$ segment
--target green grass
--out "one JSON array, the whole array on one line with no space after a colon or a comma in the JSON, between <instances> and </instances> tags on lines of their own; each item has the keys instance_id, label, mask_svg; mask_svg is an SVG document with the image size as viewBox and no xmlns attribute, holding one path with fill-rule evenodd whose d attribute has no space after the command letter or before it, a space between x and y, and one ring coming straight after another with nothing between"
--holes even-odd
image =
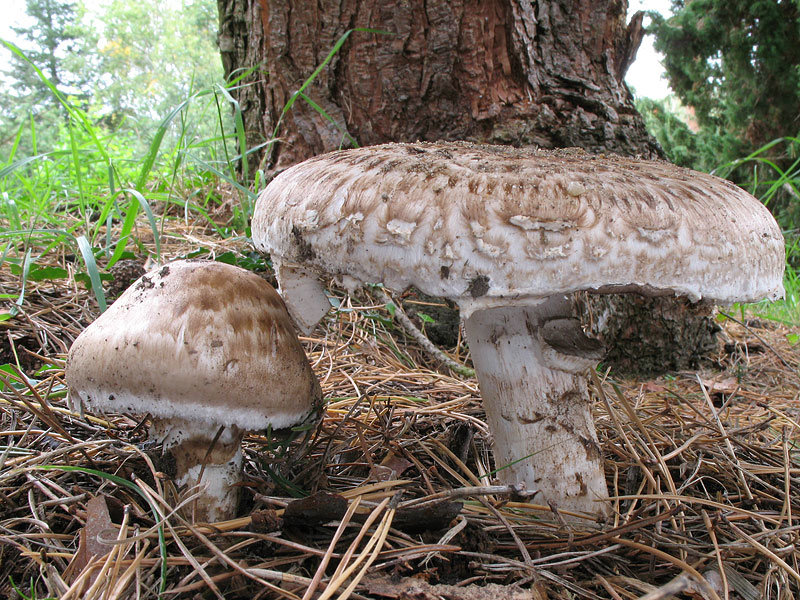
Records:
<instances>
[{"instance_id":1,"label":"green grass","mask_svg":"<svg viewBox=\"0 0 800 600\"><path fill-rule=\"evenodd\" d=\"M800 324L800 235L796 224L800 213L800 138L784 137L772 141L747 156L735 161L721 165L715 170L715 174L725 177L744 166L751 174L749 181L738 183L763 202L767 207L771 208L783 230L786 241L786 270L784 278L785 298L777 302L762 302L748 306L747 310L756 316L792 325ZM781 157L780 162L775 156Z\"/></svg>"},{"instance_id":2,"label":"green grass","mask_svg":"<svg viewBox=\"0 0 800 600\"><path fill-rule=\"evenodd\" d=\"M20 274L20 294L13 308L0 314L0 319L13 317L23 302L29 278L62 278L65 270L48 267L65 255L76 257L77 278L93 291L101 311L106 306L102 285L103 273L134 250L160 261L162 234L170 214L207 222L222 237L246 235L255 195L252 189L241 183L247 176L246 161L240 161L247 152L239 106L223 86L194 91L161 120L144 152L134 150L142 146L132 129L109 130L59 92L36 65L30 64L61 104L63 116L53 148L40 148L36 119L32 119L20 126L0 166L0 267L7 263ZM218 223L209 216L220 202L215 186L221 179L230 183L239 194L228 223ZM142 214L154 242L148 251L135 237ZM197 137L194 124L211 120L217 125L211 138ZM18 155L23 139L34 150L32 155ZM24 53L11 43L2 42L9 50L24 58ZM241 164L241 179L236 167Z\"/></svg>"},{"instance_id":3,"label":"green grass","mask_svg":"<svg viewBox=\"0 0 800 600\"><path fill-rule=\"evenodd\" d=\"M165 118L145 155L137 157L117 136L84 119L77 118L72 114L81 110L73 107L60 138L60 147L31 156L17 158L15 143L0 167L0 216L6 225L0 236L3 262L24 257L24 267L52 263L50 254L74 254L82 259L81 275L88 277L100 306L104 305L99 269L108 269L136 245L134 230L139 216L144 215L154 241L153 258L159 261L164 221L171 205L176 205L186 215L208 220L216 230L227 235L244 234L252 206L252 193L245 187L231 221L222 228L208 216L218 199L214 192L214 182L223 176L209 173L209 168L216 168L227 177L236 170L228 165L235 157L222 162L219 157L227 154L220 149L230 141L221 136L215 139L191 141L181 130L176 146L163 148L163 134L181 112L191 112L192 104L204 101L201 93L183 103ZM35 123L17 132L17 141L25 134L35 140ZM21 282L23 288L29 271L25 268ZM224 120L221 107L217 115L221 125ZM112 234L112 225L121 224L121 228ZM160 206L161 218L157 217L156 205ZM177 124L186 128L187 120ZM217 96L212 90L205 96Z\"/></svg>"},{"instance_id":4,"label":"green grass","mask_svg":"<svg viewBox=\"0 0 800 600\"><path fill-rule=\"evenodd\" d=\"M74 255L81 260L77 278L93 291L101 311L106 306L102 285L105 272L134 249L141 255L148 252L156 261L161 259L161 241L169 218L204 222L221 237L249 236L249 224L263 173L250 174L246 158L251 153L276 143L280 123L276 125L275 136L256 148L247 148L242 110L230 91L248 74L244 73L226 87L221 85L191 93L161 120L144 152L134 150L142 146L133 129L109 130L63 95L16 45L0 40L10 51L27 61L61 104L64 118L53 148L39 148L37 124L33 118L19 127L7 155L0 157L0 267L7 263L19 270L21 292L13 309L0 314L0 321L14 316L24 301L26 285L31 276L61 278L64 270L47 270L53 256ZM299 98L317 109L319 106L303 92L353 33L358 31L381 33L373 30L352 29L343 34L320 65L287 102L281 114L281 120ZM238 194L229 221L221 224L211 216L222 200L216 191L218 182L225 182ZM134 235L143 214L155 245L147 251ZM197 137L198 123L215 122L214 136ZM31 155L17 156L23 140L34 150Z\"/></svg>"}]
</instances>

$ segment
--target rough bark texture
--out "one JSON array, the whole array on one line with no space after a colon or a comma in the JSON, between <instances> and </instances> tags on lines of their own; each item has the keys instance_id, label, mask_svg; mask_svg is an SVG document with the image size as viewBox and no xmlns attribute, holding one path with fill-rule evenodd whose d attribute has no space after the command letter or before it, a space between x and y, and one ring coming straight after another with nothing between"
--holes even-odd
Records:
<instances>
[{"instance_id":1,"label":"rough bark texture","mask_svg":"<svg viewBox=\"0 0 800 600\"><path fill-rule=\"evenodd\" d=\"M238 80L238 85L230 91L240 104L245 128L248 147L252 149L271 137L272 122L267 93L269 77L268 66L266 62L266 49L267 45L265 25L261 20L263 12L260 0L218 0L219 28L217 40L221 55L225 75L228 81ZM260 164L260 153L252 153L250 157L250 174Z\"/></svg>"},{"instance_id":2,"label":"rough bark texture","mask_svg":"<svg viewBox=\"0 0 800 600\"><path fill-rule=\"evenodd\" d=\"M718 345L717 334L721 329L712 317L713 305L703 302L692 304L688 300L669 297L648 298L636 295L616 296L584 294L578 294L577 308L589 332L603 341L608 351L602 362L612 368L614 374L654 375L666 372L697 368L713 354Z\"/></svg>"},{"instance_id":3,"label":"rough bark texture","mask_svg":"<svg viewBox=\"0 0 800 600\"><path fill-rule=\"evenodd\" d=\"M277 124L280 141L250 155L250 173L259 165L278 170L311 156L351 145L353 139L361 146L391 141L464 140L550 148L576 146L595 152L609 152L653 158L662 156L662 151L646 131L623 79L643 36L641 13L625 24L626 0L345 0L218 0L220 20L219 44L226 74L231 80L247 73L233 93L242 106L249 148L270 141ZM341 36L352 28L371 28L388 34L355 31L304 93L326 112L327 118L301 98L281 117L285 105L326 57ZM685 326L685 336L675 329L668 340L688 348L708 324L701 318ZM638 303L638 316L614 327L622 329L647 319L651 309ZM683 369L696 360L696 352L689 352L689 363L675 363ZM657 333L654 344L663 346L663 338Z\"/></svg>"},{"instance_id":4,"label":"rough bark texture","mask_svg":"<svg viewBox=\"0 0 800 600\"><path fill-rule=\"evenodd\" d=\"M622 79L642 38L640 18L626 26L624 0L599 2L595 0L557 0L534 2L518 0L325 0L317 1L220 0L220 43L226 74L236 77L236 70L259 66L237 92L245 114L251 147L268 140L287 101L324 59L339 38L350 28L372 28L389 34L356 31L305 92L334 121L335 125L301 99L284 117L279 132L282 143L270 147L269 164L281 167L349 143L348 134L362 146L391 141L456 139L544 147L579 146L595 152L611 151L629 155L660 156L660 149L646 131Z\"/></svg>"}]
</instances>

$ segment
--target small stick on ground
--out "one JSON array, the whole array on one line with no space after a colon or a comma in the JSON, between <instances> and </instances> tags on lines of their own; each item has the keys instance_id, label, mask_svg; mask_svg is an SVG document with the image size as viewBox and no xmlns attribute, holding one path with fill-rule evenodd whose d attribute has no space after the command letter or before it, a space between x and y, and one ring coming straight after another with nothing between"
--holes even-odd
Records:
<instances>
[{"instance_id":1,"label":"small stick on ground","mask_svg":"<svg viewBox=\"0 0 800 600\"><path fill-rule=\"evenodd\" d=\"M676 596L684 592L696 592L698 591L691 577L684 573L680 575L661 587L640 597L638 600L667 600Z\"/></svg>"},{"instance_id":2,"label":"small stick on ground","mask_svg":"<svg viewBox=\"0 0 800 600\"><path fill-rule=\"evenodd\" d=\"M457 374L467 377L475 377L475 370L453 360L431 342L416 326L404 311L399 302L394 301L384 289L379 289L381 299L387 304L391 304L395 307L394 316L409 335L419 344L421 348L435 359Z\"/></svg>"},{"instance_id":3,"label":"small stick on ground","mask_svg":"<svg viewBox=\"0 0 800 600\"><path fill-rule=\"evenodd\" d=\"M719 314L730 320L740 325L760 341L767 348L772 352L785 367L792 368L792 365L771 345L767 341L744 322L723 311L719 311Z\"/></svg>"}]
</instances>

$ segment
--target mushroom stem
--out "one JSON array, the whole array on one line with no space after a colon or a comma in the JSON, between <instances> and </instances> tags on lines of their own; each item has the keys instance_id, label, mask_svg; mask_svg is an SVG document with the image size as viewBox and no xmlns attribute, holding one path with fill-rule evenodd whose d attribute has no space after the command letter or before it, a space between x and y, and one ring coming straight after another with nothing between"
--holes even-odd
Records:
<instances>
[{"instance_id":1,"label":"mushroom stem","mask_svg":"<svg viewBox=\"0 0 800 600\"><path fill-rule=\"evenodd\" d=\"M241 443L244 432L236 426L224 428L218 437L219 426L174 418L170 419L154 419L151 436L163 441L163 450L170 466L170 476L178 487L191 487L199 485L199 496L196 502L191 504L194 509L194 519L199 522L212 522L226 520L235 516L239 498L239 488L237 484L242 480L242 460Z\"/></svg>"},{"instance_id":2,"label":"mushroom stem","mask_svg":"<svg viewBox=\"0 0 800 600\"><path fill-rule=\"evenodd\" d=\"M577 322L570 317L568 300L563 297L554 297L534 306L477 309L466 319L465 328L490 428L494 436L494 451L498 479L505 484L523 483L540 492L533 498L553 503L560 509L602 517L608 514L608 506L604 502L608 497L601 453L593 422L585 372L602 356L599 343L584 337Z\"/></svg>"},{"instance_id":3,"label":"mushroom stem","mask_svg":"<svg viewBox=\"0 0 800 600\"><path fill-rule=\"evenodd\" d=\"M308 335L331 308L331 305L325 292L324 287L318 276L309 270L274 259L274 266L279 283L281 296L283 297L290 315L298 328L303 334Z\"/></svg>"}]
</instances>

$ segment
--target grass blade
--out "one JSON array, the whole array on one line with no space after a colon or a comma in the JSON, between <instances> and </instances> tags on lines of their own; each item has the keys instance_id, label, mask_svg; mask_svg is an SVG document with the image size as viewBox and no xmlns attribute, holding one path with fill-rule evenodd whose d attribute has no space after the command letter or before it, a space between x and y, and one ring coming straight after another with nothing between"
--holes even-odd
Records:
<instances>
[{"instance_id":1,"label":"grass blade","mask_svg":"<svg viewBox=\"0 0 800 600\"><path fill-rule=\"evenodd\" d=\"M98 303L101 312L105 311L107 307L104 291L102 287L99 270L94 257L91 246L85 236L82 235L77 238L77 244L83 259L88 274L91 282L91 286Z\"/></svg>"},{"instance_id":2,"label":"grass blade","mask_svg":"<svg viewBox=\"0 0 800 600\"><path fill-rule=\"evenodd\" d=\"M308 78L304 82L296 92L292 94L284 106L278 119L271 138L276 138L283 119L286 114L291 108L296 100L315 79L334 57L352 33L357 32L391 35L392 33L380 30L365 28L353 28L345 32L337 41L326 57Z\"/></svg>"},{"instance_id":3,"label":"grass blade","mask_svg":"<svg viewBox=\"0 0 800 600\"><path fill-rule=\"evenodd\" d=\"M119 238L115 246L114 252L108 263L109 268L113 266L117 261L121 259L123 254L126 249L129 240L137 217L140 203L131 201L128 206L128 209L119 236Z\"/></svg>"},{"instance_id":4,"label":"grass blade","mask_svg":"<svg viewBox=\"0 0 800 600\"><path fill-rule=\"evenodd\" d=\"M35 71L41 80L50 90L60 103L67 111L70 115L81 123L94 142L95 146L106 161L111 161L105 148L96 135L96 131L88 115L82 110L71 103L66 97L47 77L38 66L33 63L21 49L12 43L5 40L0 39L0 43L4 45L12 52L29 64ZM36 153L35 146L34 141L34 153Z\"/></svg>"},{"instance_id":5,"label":"grass blade","mask_svg":"<svg viewBox=\"0 0 800 600\"><path fill-rule=\"evenodd\" d=\"M316 111L327 120L339 131L345 136L354 148L358 148L359 145L355 139L341 126L319 105L302 92L298 95Z\"/></svg>"},{"instance_id":6,"label":"grass blade","mask_svg":"<svg viewBox=\"0 0 800 600\"><path fill-rule=\"evenodd\" d=\"M81 170L81 164L79 157L77 144L74 133L74 128L73 119L70 119L68 125L69 136L72 161L75 174L75 179L78 189L79 209L81 215L86 222L86 229L89 229L87 218L86 204L85 199L82 173Z\"/></svg>"},{"instance_id":7,"label":"grass blade","mask_svg":"<svg viewBox=\"0 0 800 600\"><path fill-rule=\"evenodd\" d=\"M3 192L2 197L2 203L3 211L12 227L16 229L22 229L21 221L17 204L8 194L7 192Z\"/></svg>"},{"instance_id":8,"label":"grass blade","mask_svg":"<svg viewBox=\"0 0 800 600\"><path fill-rule=\"evenodd\" d=\"M24 128L24 123L21 123L17 129L12 146L7 159L8 162L13 161L14 157L15 157L22 139L22 136Z\"/></svg>"},{"instance_id":9,"label":"grass blade","mask_svg":"<svg viewBox=\"0 0 800 600\"><path fill-rule=\"evenodd\" d=\"M131 193L138 201L139 205L145 213L149 222L153 236L156 249L156 260L160 262L161 254L161 245L158 225L156 221L155 217L149 204L145 197L138 191L130 188L126 188L121 191Z\"/></svg>"},{"instance_id":10,"label":"grass blade","mask_svg":"<svg viewBox=\"0 0 800 600\"><path fill-rule=\"evenodd\" d=\"M212 174L227 182L241 192L247 194L250 201L254 200L257 194L256 194L227 174L200 158L191 154L186 154L194 163L199 165Z\"/></svg>"},{"instance_id":11,"label":"grass blade","mask_svg":"<svg viewBox=\"0 0 800 600\"><path fill-rule=\"evenodd\" d=\"M10 313L12 317L18 314L24 302L27 286L28 277L30 272L31 258L32 251L29 247L25 254L22 267L21 282L21 288L20 293L15 303L15 306L11 309Z\"/></svg>"},{"instance_id":12,"label":"grass blade","mask_svg":"<svg viewBox=\"0 0 800 600\"><path fill-rule=\"evenodd\" d=\"M14 230L4 231L0 230L0 238L25 238L29 239L35 236L38 237L50 237L55 238L56 241L61 241L67 239L73 242L77 242L76 238L67 230L53 229L30 229L28 230Z\"/></svg>"},{"instance_id":13,"label":"grass blade","mask_svg":"<svg viewBox=\"0 0 800 600\"><path fill-rule=\"evenodd\" d=\"M196 95L192 95L177 106L162 120L157 129L148 151L143 160L141 169L135 183L136 190L142 191L154 164L165 134L169 125L172 121L190 102Z\"/></svg>"},{"instance_id":14,"label":"grass blade","mask_svg":"<svg viewBox=\"0 0 800 600\"><path fill-rule=\"evenodd\" d=\"M18 169L35 162L50 155L49 153L45 153L26 157L11 163L0 169L0 179L3 179Z\"/></svg>"},{"instance_id":15,"label":"grass blade","mask_svg":"<svg viewBox=\"0 0 800 600\"><path fill-rule=\"evenodd\" d=\"M229 92L224 86L217 85L217 88L220 92L234 108L234 120L239 150L239 155L241 158L242 180L246 182L249 178L249 165L246 159L247 153L247 146L243 118L241 108L239 103Z\"/></svg>"}]
</instances>

